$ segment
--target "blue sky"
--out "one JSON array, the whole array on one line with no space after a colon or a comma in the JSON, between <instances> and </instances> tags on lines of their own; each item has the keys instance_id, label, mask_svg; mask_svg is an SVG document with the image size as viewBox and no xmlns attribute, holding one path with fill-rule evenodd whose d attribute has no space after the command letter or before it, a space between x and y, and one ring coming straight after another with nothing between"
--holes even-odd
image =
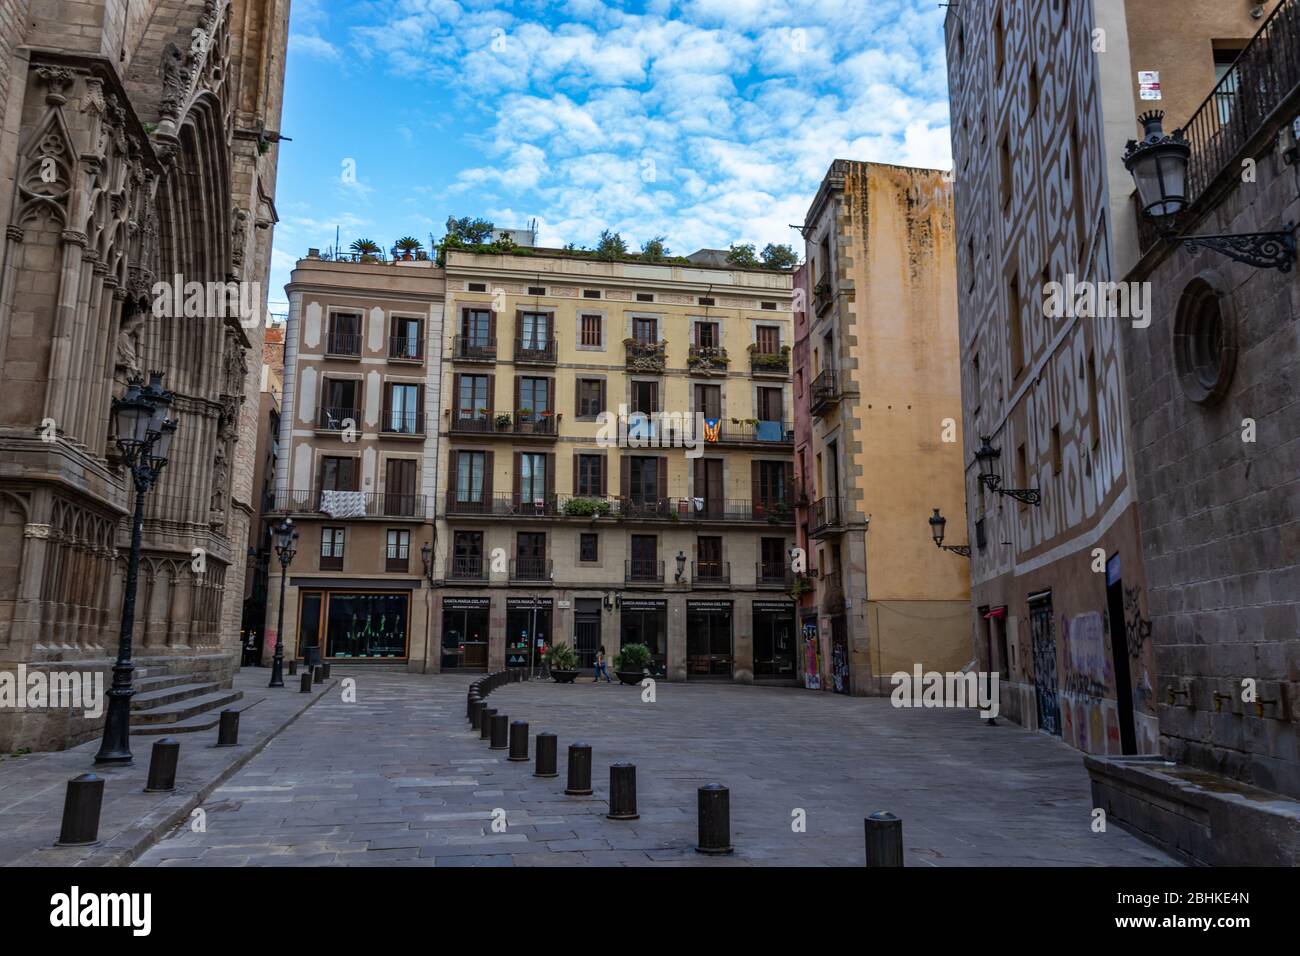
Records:
<instances>
[{"instance_id":1,"label":"blue sky","mask_svg":"<svg viewBox=\"0 0 1300 956\"><path fill-rule=\"evenodd\" d=\"M942 35L943 8L931 0L597 0L489 2L485 0L293 0L283 125L277 200L281 221L276 230L270 296L275 312L293 263L311 246L329 247L338 225L343 246L362 236L388 247L400 236L441 237L447 216L485 216L500 226L522 226L536 217L543 245L594 245L602 228L619 230L632 247L661 234L675 255L739 242L799 244L794 231L831 160L840 157L948 169L950 152Z\"/></svg>"}]
</instances>

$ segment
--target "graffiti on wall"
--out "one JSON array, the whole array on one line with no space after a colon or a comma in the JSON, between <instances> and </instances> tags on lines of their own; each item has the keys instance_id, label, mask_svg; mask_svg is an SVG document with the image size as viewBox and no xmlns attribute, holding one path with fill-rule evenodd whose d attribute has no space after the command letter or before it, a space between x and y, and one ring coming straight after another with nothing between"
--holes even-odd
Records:
<instances>
[{"instance_id":1,"label":"graffiti on wall","mask_svg":"<svg viewBox=\"0 0 1300 956\"><path fill-rule=\"evenodd\" d=\"M1139 587L1125 587L1124 594L1125 635L1129 655L1135 659L1141 659L1143 649L1150 636L1152 627L1151 621L1142 614L1139 597Z\"/></svg>"},{"instance_id":2,"label":"graffiti on wall","mask_svg":"<svg viewBox=\"0 0 1300 956\"><path fill-rule=\"evenodd\" d=\"M1106 700L1110 688L1114 686L1113 666L1107 650L1103 617L1099 612L1087 612L1068 619L1062 614L1060 627L1065 648L1061 697L1063 739L1084 752L1103 753L1119 747L1118 723L1114 716L1114 705Z\"/></svg>"}]
</instances>

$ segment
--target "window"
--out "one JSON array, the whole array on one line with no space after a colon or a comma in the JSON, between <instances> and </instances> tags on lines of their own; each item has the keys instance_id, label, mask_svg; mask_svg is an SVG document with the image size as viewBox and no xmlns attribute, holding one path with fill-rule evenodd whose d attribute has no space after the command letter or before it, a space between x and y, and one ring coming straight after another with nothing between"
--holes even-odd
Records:
<instances>
[{"instance_id":1,"label":"window","mask_svg":"<svg viewBox=\"0 0 1300 956\"><path fill-rule=\"evenodd\" d=\"M391 458L386 461L384 491L384 514L391 516L418 516L421 509L421 503L416 494L418 462L412 459Z\"/></svg>"},{"instance_id":2,"label":"window","mask_svg":"<svg viewBox=\"0 0 1300 956\"><path fill-rule=\"evenodd\" d=\"M457 378L457 394L456 415L458 419L483 419L489 414L491 407L491 399L489 393L489 376L476 374L460 374Z\"/></svg>"},{"instance_id":3,"label":"window","mask_svg":"<svg viewBox=\"0 0 1300 956\"><path fill-rule=\"evenodd\" d=\"M721 386L716 384L695 384L694 389L695 406L694 411L701 414L707 419L718 419L722 418L721 405Z\"/></svg>"},{"instance_id":4,"label":"window","mask_svg":"<svg viewBox=\"0 0 1300 956\"><path fill-rule=\"evenodd\" d=\"M321 489L332 491L356 491L358 486L358 460L350 457L332 457L328 456L321 459Z\"/></svg>"},{"instance_id":5,"label":"window","mask_svg":"<svg viewBox=\"0 0 1300 956\"><path fill-rule=\"evenodd\" d=\"M601 454L576 454L575 494L586 496L602 496L606 493L605 472L605 456Z\"/></svg>"},{"instance_id":6,"label":"window","mask_svg":"<svg viewBox=\"0 0 1300 956\"><path fill-rule=\"evenodd\" d=\"M778 387L758 387L757 392L757 419L762 422L783 422L783 390Z\"/></svg>"},{"instance_id":7,"label":"window","mask_svg":"<svg viewBox=\"0 0 1300 956\"><path fill-rule=\"evenodd\" d=\"M478 531L455 531L453 539L453 548L450 574L451 578L468 578L475 579L482 578L484 574L483 555L483 533Z\"/></svg>"},{"instance_id":8,"label":"window","mask_svg":"<svg viewBox=\"0 0 1300 956\"><path fill-rule=\"evenodd\" d=\"M1062 442L1059 423L1053 425L1051 431L1051 452L1053 475L1060 475L1062 468Z\"/></svg>"},{"instance_id":9,"label":"window","mask_svg":"<svg viewBox=\"0 0 1300 956\"><path fill-rule=\"evenodd\" d=\"M410 530L390 529L387 531L386 550L386 571L406 573L409 569Z\"/></svg>"},{"instance_id":10,"label":"window","mask_svg":"<svg viewBox=\"0 0 1300 956\"><path fill-rule=\"evenodd\" d=\"M698 348L717 348L720 343L718 322L696 322L695 326L696 344Z\"/></svg>"},{"instance_id":11,"label":"window","mask_svg":"<svg viewBox=\"0 0 1300 956\"><path fill-rule=\"evenodd\" d=\"M472 282L467 284L467 291L474 292L486 292L486 283L476 283Z\"/></svg>"},{"instance_id":12,"label":"window","mask_svg":"<svg viewBox=\"0 0 1300 956\"><path fill-rule=\"evenodd\" d=\"M598 535L595 533L584 533L579 534L579 550L578 561L585 563L596 563L598 560Z\"/></svg>"},{"instance_id":13,"label":"window","mask_svg":"<svg viewBox=\"0 0 1300 956\"><path fill-rule=\"evenodd\" d=\"M1018 273L1012 275L1008 285L1008 322L1009 344L1011 355L1011 365L1013 372L1013 377L1019 374L1024 367L1024 347L1022 329L1021 300Z\"/></svg>"},{"instance_id":14,"label":"window","mask_svg":"<svg viewBox=\"0 0 1300 956\"><path fill-rule=\"evenodd\" d=\"M1036 67L1031 67L1029 76L1028 93L1029 99L1027 113L1029 119L1032 119L1036 114L1039 98L1039 84L1038 75Z\"/></svg>"},{"instance_id":15,"label":"window","mask_svg":"<svg viewBox=\"0 0 1300 956\"><path fill-rule=\"evenodd\" d=\"M544 501L547 493L546 455L542 453L519 453L520 468L519 481L521 501L526 502Z\"/></svg>"},{"instance_id":16,"label":"window","mask_svg":"<svg viewBox=\"0 0 1300 956\"><path fill-rule=\"evenodd\" d=\"M654 302L654 293L636 293L636 301L641 302Z\"/></svg>"},{"instance_id":17,"label":"window","mask_svg":"<svg viewBox=\"0 0 1300 956\"><path fill-rule=\"evenodd\" d=\"M327 353L339 355L359 356L361 352L361 336L362 318L360 314L337 312L331 314L329 334L327 340Z\"/></svg>"},{"instance_id":18,"label":"window","mask_svg":"<svg viewBox=\"0 0 1300 956\"><path fill-rule=\"evenodd\" d=\"M528 295L535 296L541 296L546 294L546 290L545 287L528 287Z\"/></svg>"},{"instance_id":19,"label":"window","mask_svg":"<svg viewBox=\"0 0 1300 956\"><path fill-rule=\"evenodd\" d=\"M534 350L544 350L549 348L551 315L547 312L521 312L520 317L520 326L519 333L521 346L525 349Z\"/></svg>"},{"instance_id":20,"label":"window","mask_svg":"<svg viewBox=\"0 0 1300 956\"><path fill-rule=\"evenodd\" d=\"M516 556L514 576L516 579L531 580L545 580L549 577L546 565L546 534L542 532L518 532L516 540Z\"/></svg>"},{"instance_id":21,"label":"window","mask_svg":"<svg viewBox=\"0 0 1300 956\"><path fill-rule=\"evenodd\" d=\"M547 378L521 377L517 382L519 404L516 412L519 422L535 422L548 417L542 413L552 411L550 384L551 380Z\"/></svg>"},{"instance_id":22,"label":"window","mask_svg":"<svg viewBox=\"0 0 1300 956\"><path fill-rule=\"evenodd\" d=\"M760 308L764 310L773 310L773 311L777 309L777 303L768 301L760 301Z\"/></svg>"},{"instance_id":23,"label":"window","mask_svg":"<svg viewBox=\"0 0 1300 956\"><path fill-rule=\"evenodd\" d=\"M420 397L422 386L415 384L388 383L386 387L383 430L390 433L409 434L417 434L423 430L423 416L420 410Z\"/></svg>"},{"instance_id":24,"label":"window","mask_svg":"<svg viewBox=\"0 0 1300 956\"><path fill-rule=\"evenodd\" d=\"M994 78L1000 80L1005 61L1005 28L1002 12L1000 8L995 19L992 39L994 46L993 52L994 64Z\"/></svg>"},{"instance_id":25,"label":"window","mask_svg":"<svg viewBox=\"0 0 1300 956\"><path fill-rule=\"evenodd\" d=\"M723 578L722 545L722 538L718 536L701 536L697 538L697 563L695 571L696 576L704 580L718 580Z\"/></svg>"},{"instance_id":26,"label":"window","mask_svg":"<svg viewBox=\"0 0 1300 956\"><path fill-rule=\"evenodd\" d=\"M633 338L640 345L658 345L657 319L652 318L642 318L638 317L633 319Z\"/></svg>"},{"instance_id":27,"label":"window","mask_svg":"<svg viewBox=\"0 0 1300 956\"><path fill-rule=\"evenodd\" d=\"M578 379L576 386L577 405L576 412L578 418L595 418L605 407L605 381L601 379Z\"/></svg>"},{"instance_id":28,"label":"window","mask_svg":"<svg viewBox=\"0 0 1300 956\"><path fill-rule=\"evenodd\" d=\"M974 234L968 238L967 249L968 277L968 292L973 292L976 281L976 247Z\"/></svg>"},{"instance_id":29,"label":"window","mask_svg":"<svg viewBox=\"0 0 1300 956\"><path fill-rule=\"evenodd\" d=\"M317 426L323 429L342 430L349 427L349 421L354 429L359 427L361 418L361 382L354 379L340 379L328 378L323 381L322 394L323 399Z\"/></svg>"},{"instance_id":30,"label":"window","mask_svg":"<svg viewBox=\"0 0 1300 956\"><path fill-rule=\"evenodd\" d=\"M630 383L631 393L631 413L651 414L658 411L658 383L651 381L634 381Z\"/></svg>"},{"instance_id":31,"label":"window","mask_svg":"<svg viewBox=\"0 0 1300 956\"><path fill-rule=\"evenodd\" d=\"M631 558L629 562L628 577L633 580L660 580L661 576L658 568L657 549L657 537L653 535L632 535L630 541L630 550Z\"/></svg>"},{"instance_id":32,"label":"window","mask_svg":"<svg viewBox=\"0 0 1300 956\"><path fill-rule=\"evenodd\" d=\"M484 347L491 344L491 311L484 309L466 309L462 311L461 330L461 336L469 346Z\"/></svg>"},{"instance_id":33,"label":"window","mask_svg":"<svg viewBox=\"0 0 1300 956\"><path fill-rule=\"evenodd\" d=\"M583 314L580 319L580 343L583 348L603 348L603 317L598 314Z\"/></svg>"},{"instance_id":34,"label":"window","mask_svg":"<svg viewBox=\"0 0 1300 956\"><path fill-rule=\"evenodd\" d=\"M1236 326L1233 314L1227 307L1231 304L1231 297L1221 288L1202 277L1197 277L1186 286L1180 296L1175 314L1173 344L1175 365L1183 392L1188 399L1200 405L1209 406L1221 401L1227 394L1234 376L1238 349Z\"/></svg>"},{"instance_id":35,"label":"window","mask_svg":"<svg viewBox=\"0 0 1300 956\"><path fill-rule=\"evenodd\" d=\"M390 324L389 358L416 360L422 358L421 324L418 318L399 316L392 316Z\"/></svg>"},{"instance_id":36,"label":"window","mask_svg":"<svg viewBox=\"0 0 1300 956\"><path fill-rule=\"evenodd\" d=\"M456 501L464 503L483 502L485 471L485 453L480 451L460 451L457 456L456 493Z\"/></svg>"},{"instance_id":37,"label":"window","mask_svg":"<svg viewBox=\"0 0 1300 956\"><path fill-rule=\"evenodd\" d=\"M596 299L601 298L601 290L583 290L583 298Z\"/></svg>"},{"instance_id":38,"label":"window","mask_svg":"<svg viewBox=\"0 0 1300 956\"><path fill-rule=\"evenodd\" d=\"M628 495L636 503L655 503L662 494L658 481L659 471L659 459L655 457L631 456L626 461L629 471Z\"/></svg>"},{"instance_id":39,"label":"window","mask_svg":"<svg viewBox=\"0 0 1300 956\"><path fill-rule=\"evenodd\" d=\"M326 526L321 529L320 564L320 570L343 570L345 529L341 527L330 527Z\"/></svg>"},{"instance_id":40,"label":"window","mask_svg":"<svg viewBox=\"0 0 1300 956\"><path fill-rule=\"evenodd\" d=\"M760 575L763 579L772 580L780 580L784 579L786 567L786 559L785 538L763 537L760 541L760 556L761 562Z\"/></svg>"},{"instance_id":41,"label":"window","mask_svg":"<svg viewBox=\"0 0 1300 956\"><path fill-rule=\"evenodd\" d=\"M716 303L714 298L710 297L700 297L698 300L698 304L702 306L714 306Z\"/></svg>"},{"instance_id":42,"label":"window","mask_svg":"<svg viewBox=\"0 0 1300 956\"><path fill-rule=\"evenodd\" d=\"M696 459L694 465L694 506L697 512L709 516L720 516L725 507L725 495L723 462L719 459L701 457Z\"/></svg>"},{"instance_id":43,"label":"window","mask_svg":"<svg viewBox=\"0 0 1300 956\"><path fill-rule=\"evenodd\" d=\"M759 353L768 355L777 354L780 350L780 332L779 327L761 325L756 327L756 349Z\"/></svg>"},{"instance_id":44,"label":"window","mask_svg":"<svg viewBox=\"0 0 1300 956\"><path fill-rule=\"evenodd\" d=\"M783 462L760 461L752 463L755 474L754 500L767 506L786 501L787 479L787 463Z\"/></svg>"}]
</instances>

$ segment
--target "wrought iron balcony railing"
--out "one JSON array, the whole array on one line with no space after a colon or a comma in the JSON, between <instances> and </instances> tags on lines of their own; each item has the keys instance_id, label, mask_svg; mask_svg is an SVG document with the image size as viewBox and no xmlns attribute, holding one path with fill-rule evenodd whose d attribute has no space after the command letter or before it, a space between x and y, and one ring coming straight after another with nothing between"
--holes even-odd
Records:
<instances>
[{"instance_id":1,"label":"wrought iron balcony railing","mask_svg":"<svg viewBox=\"0 0 1300 956\"><path fill-rule=\"evenodd\" d=\"M510 561L509 569L510 581L549 581L552 577L552 560L543 558L515 558Z\"/></svg>"},{"instance_id":2,"label":"wrought iron balcony railing","mask_svg":"<svg viewBox=\"0 0 1300 956\"><path fill-rule=\"evenodd\" d=\"M693 561L691 567L692 580L694 584L725 586L731 584L730 562L718 560L719 561Z\"/></svg>"},{"instance_id":3,"label":"wrought iron balcony railing","mask_svg":"<svg viewBox=\"0 0 1300 956\"><path fill-rule=\"evenodd\" d=\"M836 530L842 526L841 503L840 498L831 497L819 499L814 502L811 509L811 532L815 534L825 531Z\"/></svg>"},{"instance_id":4,"label":"wrought iron balcony railing","mask_svg":"<svg viewBox=\"0 0 1300 956\"><path fill-rule=\"evenodd\" d=\"M454 336L452 346L452 358L456 361L484 363L495 363L497 358L496 340L481 336Z\"/></svg>"},{"instance_id":5,"label":"wrought iron balcony railing","mask_svg":"<svg viewBox=\"0 0 1300 956\"><path fill-rule=\"evenodd\" d=\"M362 427L362 409L339 406L320 406L317 413L317 429L324 431L345 431L351 429L360 431Z\"/></svg>"},{"instance_id":6,"label":"wrought iron balcony railing","mask_svg":"<svg viewBox=\"0 0 1300 956\"><path fill-rule=\"evenodd\" d=\"M625 563L625 583L664 583L664 564L663 560L643 559L627 559Z\"/></svg>"},{"instance_id":7,"label":"wrought iron balcony railing","mask_svg":"<svg viewBox=\"0 0 1300 956\"><path fill-rule=\"evenodd\" d=\"M424 360L424 344L422 340L416 337L400 336L394 336L389 338L389 358L392 360L418 362Z\"/></svg>"},{"instance_id":8,"label":"wrought iron balcony railing","mask_svg":"<svg viewBox=\"0 0 1300 956\"><path fill-rule=\"evenodd\" d=\"M362 356L362 336L358 333L350 333L331 331L327 334L326 347L326 354L331 356L352 358Z\"/></svg>"},{"instance_id":9,"label":"wrought iron balcony railing","mask_svg":"<svg viewBox=\"0 0 1300 956\"><path fill-rule=\"evenodd\" d=\"M547 339L536 339L516 338L514 348L514 360L516 364L547 365L555 365L557 361L557 341L554 336Z\"/></svg>"},{"instance_id":10,"label":"wrought iron balcony railing","mask_svg":"<svg viewBox=\"0 0 1300 956\"><path fill-rule=\"evenodd\" d=\"M838 377L836 371L832 369L825 369L813 381L810 388L810 411L815 415L828 408L839 401L840 393Z\"/></svg>"},{"instance_id":11,"label":"wrought iron balcony railing","mask_svg":"<svg viewBox=\"0 0 1300 956\"><path fill-rule=\"evenodd\" d=\"M423 413L415 412L401 412L387 411L381 417L381 432L390 435L399 435L416 436L424 434L425 426L425 417Z\"/></svg>"}]
</instances>

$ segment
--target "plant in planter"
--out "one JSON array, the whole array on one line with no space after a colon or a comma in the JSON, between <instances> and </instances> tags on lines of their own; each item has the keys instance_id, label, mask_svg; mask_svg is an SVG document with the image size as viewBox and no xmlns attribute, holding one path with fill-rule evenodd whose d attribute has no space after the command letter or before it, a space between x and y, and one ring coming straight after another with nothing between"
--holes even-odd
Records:
<instances>
[{"instance_id":1,"label":"plant in planter","mask_svg":"<svg viewBox=\"0 0 1300 956\"><path fill-rule=\"evenodd\" d=\"M350 246L351 251L357 255L362 263L373 263L379 261L378 256L381 250L378 244L371 240L367 239L359 239L352 242Z\"/></svg>"},{"instance_id":2,"label":"plant in planter","mask_svg":"<svg viewBox=\"0 0 1300 956\"><path fill-rule=\"evenodd\" d=\"M503 431L509 429L513 420L510 415L505 413L503 413L496 416L495 421L496 428Z\"/></svg>"},{"instance_id":3,"label":"plant in planter","mask_svg":"<svg viewBox=\"0 0 1300 956\"><path fill-rule=\"evenodd\" d=\"M516 421L519 431L529 433L533 431L532 409L529 407L518 408L516 415Z\"/></svg>"},{"instance_id":4,"label":"plant in planter","mask_svg":"<svg viewBox=\"0 0 1300 956\"><path fill-rule=\"evenodd\" d=\"M422 243L414 237L410 236L405 236L396 241L394 245L394 257L400 257L402 261L411 261L415 259L418 253L422 251Z\"/></svg>"},{"instance_id":5,"label":"plant in planter","mask_svg":"<svg viewBox=\"0 0 1300 956\"><path fill-rule=\"evenodd\" d=\"M553 645L546 651L544 658L554 680L561 683L573 683L577 676L577 656L573 648L569 644L561 642Z\"/></svg>"},{"instance_id":6,"label":"plant in planter","mask_svg":"<svg viewBox=\"0 0 1300 956\"><path fill-rule=\"evenodd\" d=\"M634 685L640 682L653 659L652 655L648 647L641 643L629 643L622 646L619 652L615 655L613 660L615 672L622 684Z\"/></svg>"},{"instance_id":7,"label":"plant in planter","mask_svg":"<svg viewBox=\"0 0 1300 956\"><path fill-rule=\"evenodd\" d=\"M610 502L603 499L591 497L576 497L568 500L565 505L565 515L576 517L608 516L612 510Z\"/></svg>"}]
</instances>

